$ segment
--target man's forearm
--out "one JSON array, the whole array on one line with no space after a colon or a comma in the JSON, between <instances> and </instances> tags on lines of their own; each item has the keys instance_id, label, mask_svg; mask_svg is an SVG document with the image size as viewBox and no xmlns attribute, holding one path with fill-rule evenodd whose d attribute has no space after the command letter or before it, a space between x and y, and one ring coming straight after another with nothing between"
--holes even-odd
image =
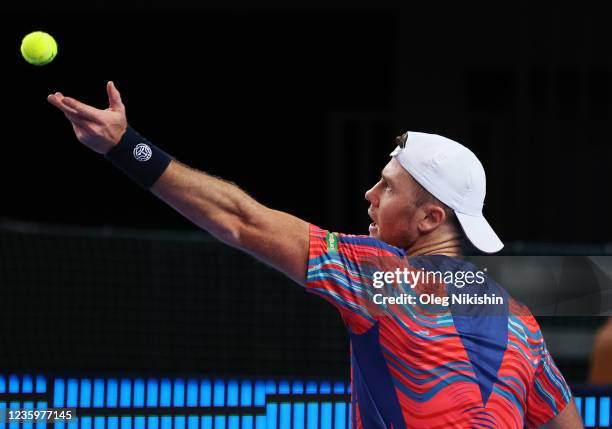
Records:
<instances>
[{"instance_id":1,"label":"man's forearm","mask_svg":"<svg viewBox=\"0 0 612 429\"><path fill-rule=\"evenodd\" d=\"M190 168L176 161L172 161L164 173L151 189L153 193L193 222L227 244L245 251L284 273L297 282L303 284L305 280L309 241L309 224L290 214L268 208L253 199L236 185Z\"/></svg>"},{"instance_id":2,"label":"man's forearm","mask_svg":"<svg viewBox=\"0 0 612 429\"><path fill-rule=\"evenodd\" d=\"M176 161L172 161L164 173L151 189L153 193L198 226L208 231L223 242L235 246L240 246L240 232L243 226L255 222L258 212L266 209L238 187L233 184L200 171L195 170Z\"/></svg>"}]
</instances>

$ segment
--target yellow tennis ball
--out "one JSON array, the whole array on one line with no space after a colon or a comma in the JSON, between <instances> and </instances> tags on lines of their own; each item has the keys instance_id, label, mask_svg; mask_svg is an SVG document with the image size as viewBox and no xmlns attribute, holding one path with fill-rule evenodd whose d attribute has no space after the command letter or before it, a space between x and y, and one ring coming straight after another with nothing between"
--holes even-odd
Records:
<instances>
[{"instance_id":1,"label":"yellow tennis ball","mask_svg":"<svg viewBox=\"0 0 612 429\"><path fill-rule=\"evenodd\" d=\"M53 37L47 33L40 31L36 31L25 36L22 41L20 50L25 60L31 64L41 66L49 63L54 59L57 54L58 50L57 44Z\"/></svg>"}]
</instances>

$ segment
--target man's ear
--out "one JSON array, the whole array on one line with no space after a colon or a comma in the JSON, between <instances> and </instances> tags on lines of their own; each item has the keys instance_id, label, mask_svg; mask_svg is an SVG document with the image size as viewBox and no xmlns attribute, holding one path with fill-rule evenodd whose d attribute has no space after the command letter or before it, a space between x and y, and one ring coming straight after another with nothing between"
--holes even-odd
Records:
<instances>
[{"instance_id":1,"label":"man's ear","mask_svg":"<svg viewBox=\"0 0 612 429\"><path fill-rule=\"evenodd\" d=\"M434 230L441 225L446 221L446 214L443 208L437 204L433 203L426 203L421 208L422 212L421 214L421 218L418 223L417 226L420 232L424 234L430 232Z\"/></svg>"}]
</instances>

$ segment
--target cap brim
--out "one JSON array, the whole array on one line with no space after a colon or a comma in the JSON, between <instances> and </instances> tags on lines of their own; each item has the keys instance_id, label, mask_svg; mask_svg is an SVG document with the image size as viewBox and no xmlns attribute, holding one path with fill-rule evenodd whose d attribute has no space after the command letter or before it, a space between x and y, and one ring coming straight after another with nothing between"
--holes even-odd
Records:
<instances>
[{"instance_id":1,"label":"cap brim","mask_svg":"<svg viewBox=\"0 0 612 429\"><path fill-rule=\"evenodd\" d=\"M472 216L457 212L455 213L467 237L474 246L483 252L488 253L495 253L501 250L504 246L504 245L487 221L482 215L478 216Z\"/></svg>"}]
</instances>

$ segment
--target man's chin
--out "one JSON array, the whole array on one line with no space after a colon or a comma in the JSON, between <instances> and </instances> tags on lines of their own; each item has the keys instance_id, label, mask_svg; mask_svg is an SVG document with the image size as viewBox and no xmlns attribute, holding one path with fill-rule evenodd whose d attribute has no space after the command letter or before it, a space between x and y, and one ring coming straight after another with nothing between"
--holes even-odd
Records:
<instances>
[{"instance_id":1,"label":"man's chin","mask_svg":"<svg viewBox=\"0 0 612 429\"><path fill-rule=\"evenodd\" d=\"M371 223L369 226L369 235L370 237L378 239L379 237L379 232L378 227L375 223Z\"/></svg>"}]
</instances>

